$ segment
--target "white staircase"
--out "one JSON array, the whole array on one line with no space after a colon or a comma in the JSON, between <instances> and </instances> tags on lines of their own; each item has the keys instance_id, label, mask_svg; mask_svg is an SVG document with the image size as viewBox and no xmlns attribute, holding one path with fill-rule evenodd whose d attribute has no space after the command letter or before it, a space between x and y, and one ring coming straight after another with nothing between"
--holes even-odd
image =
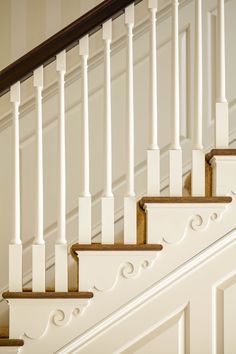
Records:
<instances>
[{"instance_id":1,"label":"white staircase","mask_svg":"<svg viewBox=\"0 0 236 354\"><path fill-rule=\"evenodd\" d=\"M235 326L236 266L235 260L236 242L236 185L236 150L228 146L234 139L234 124L229 128L229 106L226 98L225 31L225 8L236 10L229 0L226 6L223 0L205 2L198 0L188 2L171 0L164 13L157 0L106 0L91 11L0 72L0 95L10 94L13 139L12 144L12 234L9 243L9 287L2 295L9 305L9 333L0 337L0 352L32 354L73 353L157 353L236 354ZM215 124L206 117L204 90L205 28L208 14L216 16L217 72L216 99L212 98L215 109ZM29 149L36 168L27 165L27 154L22 158L21 128L22 98L30 85L29 76L33 77L35 113L34 149ZM171 44L171 60L164 65L170 72L170 122L163 127L163 106L158 97L167 87L158 60L158 51L162 48L164 41ZM135 46L136 41L143 33L143 25L149 34L148 61L142 61L143 71L149 70L149 89L144 92L147 79L137 81L140 49L145 40ZM98 37L103 47L103 59L98 62L103 70L90 74L90 55ZM57 93L48 106L44 97L49 63L51 71L56 72ZM117 89L113 66L125 59L125 84ZM102 71L103 77L100 89L104 90L102 107L92 104L94 86ZM56 144L46 136L50 128L44 122L52 112L57 115ZM77 142L80 169L68 151L68 144ZM70 109L65 108L68 99L79 111L72 116L80 121L69 125ZM136 137L138 128L141 139L149 130L149 138L144 153ZM141 92L150 99L148 118L143 113ZM125 30L122 39L116 38L116 51L113 47L113 34L123 26ZM67 197L68 191L76 201L73 211L67 211ZM51 229L44 231L49 219L54 221L55 237L50 236ZM72 56L80 65L68 73L67 68ZM192 84L183 73L183 61L186 68L191 67ZM79 85L76 89L72 76L79 67ZM76 171L76 191L70 186L71 174ZM183 21L184 6L188 7L192 17ZM186 102L183 111L183 100L188 98L189 90L192 94L191 108ZM72 289L69 275L71 268L76 269ZM145 162L136 162L136 153L145 157ZM104 122L93 122L98 111ZM215 135L214 149L205 155L212 147L211 133ZM190 169L186 185L184 192L183 178ZM189 62L187 45L195 59ZM76 221L76 227L68 224L70 218ZM52 287L48 287L48 273L52 279ZM182 42L182 28L188 26ZM191 125L185 116L191 111ZM49 155L56 148L56 160ZM51 177L53 194L47 183ZM117 155L123 161L116 167ZM118 101L123 97L125 102L119 107ZM180 50L185 52L184 59L179 56ZM80 104L73 97L80 95ZM102 193L98 188L99 183L104 187ZM35 219L30 209L33 204ZM141 18L136 25L136 15ZM56 202L51 203L51 193ZM103 131L98 142L99 130ZM24 80L28 86L24 92ZM71 87L67 92L69 78ZM145 12L149 16L143 21ZM28 170L29 176L22 178ZM126 57L121 59L122 50ZM126 43L124 49L119 43Z\"/></svg>"}]
</instances>

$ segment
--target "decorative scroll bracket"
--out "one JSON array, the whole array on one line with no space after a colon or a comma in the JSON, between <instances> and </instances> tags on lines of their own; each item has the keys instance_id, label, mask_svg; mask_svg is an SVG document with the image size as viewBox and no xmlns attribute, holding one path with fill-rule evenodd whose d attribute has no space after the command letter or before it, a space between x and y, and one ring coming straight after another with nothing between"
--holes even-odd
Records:
<instances>
[{"instance_id":1,"label":"decorative scroll bracket","mask_svg":"<svg viewBox=\"0 0 236 354\"><path fill-rule=\"evenodd\" d=\"M74 299L7 299L10 306L10 333L11 337L18 338L37 340L45 336L52 327L63 327L68 325L72 321L73 317L81 316L91 300L87 299L78 299L72 298Z\"/></svg>"},{"instance_id":2,"label":"decorative scroll bracket","mask_svg":"<svg viewBox=\"0 0 236 354\"><path fill-rule=\"evenodd\" d=\"M145 209L147 213L147 239L149 243L165 242L169 244L175 244L181 242L189 231L201 232L205 230L213 223L221 220L223 214L227 208L227 204L215 203L203 203L199 204L191 203L175 204L177 203L159 204L149 204L145 204Z\"/></svg>"},{"instance_id":3,"label":"decorative scroll bracket","mask_svg":"<svg viewBox=\"0 0 236 354\"><path fill-rule=\"evenodd\" d=\"M158 256L159 252L155 251L77 251L76 253L79 259L79 287L81 292L84 289L95 291L105 292L114 289L119 280L132 279L136 278L141 274L143 270L151 268Z\"/></svg>"}]
</instances>

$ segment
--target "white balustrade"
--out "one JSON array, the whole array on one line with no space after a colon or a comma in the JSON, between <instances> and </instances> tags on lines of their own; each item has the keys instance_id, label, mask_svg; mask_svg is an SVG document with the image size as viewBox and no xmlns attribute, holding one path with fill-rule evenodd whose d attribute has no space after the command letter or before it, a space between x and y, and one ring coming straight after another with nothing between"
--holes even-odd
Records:
<instances>
[{"instance_id":1,"label":"white balustrade","mask_svg":"<svg viewBox=\"0 0 236 354\"><path fill-rule=\"evenodd\" d=\"M12 221L13 225L13 233L11 241L9 247L9 291L22 291L22 251L21 232L20 219L21 215L20 204L20 155L19 132L19 117L20 95L20 82L18 82L11 87L10 92L10 100L13 105L13 217Z\"/></svg>"},{"instance_id":2,"label":"white balustrade","mask_svg":"<svg viewBox=\"0 0 236 354\"><path fill-rule=\"evenodd\" d=\"M203 112L202 101L203 97L202 86L202 0L195 0L195 66L194 68L195 72L195 81L194 104L194 144L192 154L192 180L191 187L193 196L205 196L205 154L203 150L202 134Z\"/></svg>"},{"instance_id":3,"label":"white balustrade","mask_svg":"<svg viewBox=\"0 0 236 354\"><path fill-rule=\"evenodd\" d=\"M66 172L65 149L65 84L66 62L66 52L64 51L57 55L56 60L56 69L58 73L59 103L58 126L58 203L57 234L57 238L55 246L55 291L68 291L68 255L66 235Z\"/></svg>"},{"instance_id":4,"label":"white balustrade","mask_svg":"<svg viewBox=\"0 0 236 354\"><path fill-rule=\"evenodd\" d=\"M105 154L104 152L105 160L105 172L104 176L105 178L104 193L102 199L102 244L114 244L114 198L112 190L112 128L111 105L111 57L110 53L111 49L112 31L112 19L103 24L102 32L105 45L104 62L104 90L105 122Z\"/></svg>"},{"instance_id":5,"label":"white balustrade","mask_svg":"<svg viewBox=\"0 0 236 354\"><path fill-rule=\"evenodd\" d=\"M89 146L89 124L88 101L88 66L89 44L89 39L88 34L79 41L79 53L81 57L82 65L81 64L82 78L82 134L81 138L82 146L82 170L81 168L82 176L82 191L79 198L79 242L82 244L91 244L91 200L90 187Z\"/></svg>"},{"instance_id":6,"label":"white balustrade","mask_svg":"<svg viewBox=\"0 0 236 354\"><path fill-rule=\"evenodd\" d=\"M58 120L58 198L57 237L55 245L55 290L63 292L68 291L68 254L66 232L66 187L65 110L65 92L66 50L56 55L56 70L58 74L59 107ZM137 244L137 218L135 186L135 153L134 86L133 38L134 18L134 3L125 9L125 23L127 30L127 88L126 92L127 112L126 120L127 146L126 152L127 160L126 182L127 188L124 200L124 244ZM36 108L36 186L35 200L36 204L35 236L32 248L32 290L38 292L45 291L45 259L43 178L43 128L42 103L43 81L43 65L33 72L33 83L35 88ZM104 44L104 114L105 118L104 159L104 191L101 202L102 208L102 244L114 244L114 200L112 184L112 137L111 60L112 24L111 18L102 25L102 37ZM90 182L89 124L88 77L89 36L85 35L79 42L79 54L81 58L81 103L82 107L81 124L82 129L81 140L82 147L81 160L82 189L78 200L79 208L79 231L78 240L80 244L91 244L91 205ZM9 248L9 291L22 291L22 248L20 219L21 215L20 204L20 152L19 129L20 81L10 88L10 98L13 109L13 198L13 233ZM202 0L195 0L195 81L194 104L194 138L192 156L192 196L205 196L205 159L203 147L203 117L202 18ZM179 57L179 47L178 0L172 0L172 47L171 62L172 66L171 105L171 147L169 151L169 186L170 196L182 196L182 151L180 141L180 126ZM148 0L148 7L150 15L150 109L149 142L147 153L147 194L151 196L160 196L160 151L158 143L157 63L157 18L158 0ZM225 78L225 37L224 0L218 0L217 23L217 71L218 75L217 88L216 117L216 148L228 148L228 105L226 97Z\"/></svg>"},{"instance_id":7,"label":"white balustrade","mask_svg":"<svg viewBox=\"0 0 236 354\"><path fill-rule=\"evenodd\" d=\"M45 246L43 228L43 143L42 120L42 101L43 79L43 68L42 66L34 71L33 79L33 83L35 88L36 104L36 204L35 237L34 242L32 248L32 287L33 291L45 291Z\"/></svg>"},{"instance_id":8,"label":"white balustrade","mask_svg":"<svg viewBox=\"0 0 236 354\"><path fill-rule=\"evenodd\" d=\"M216 148L228 148L229 130L228 107L228 103L226 97L225 72L225 11L225 7L224 0L218 0L217 15L217 75L218 73L217 82L217 90L216 113L216 117L215 140Z\"/></svg>"},{"instance_id":9,"label":"white balustrade","mask_svg":"<svg viewBox=\"0 0 236 354\"><path fill-rule=\"evenodd\" d=\"M127 190L126 195L124 198L124 244L134 244L137 242L136 239L136 200L134 186L134 96L133 73L133 38L134 16L134 3L125 9L125 23L127 27L127 90L126 94L127 98L127 134L128 138L127 145Z\"/></svg>"},{"instance_id":10,"label":"white balustrade","mask_svg":"<svg viewBox=\"0 0 236 354\"><path fill-rule=\"evenodd\" d=\"M149 129L150 141L149 147L147 151L147 195L156 196L160 195L160 152L158 144L158 123L157 100L157 64L156 25L156 20L158 0L149 0L148 5L150 12L150 21L151 25L150 38L150 95L151 106L150 117L151 120Z\"/></svg>"},{"instance_id":11,"label":"white balustrade","mask_svg":"<svg viewBox=\"0 0 236 354\"><path fill-rule=\"evenodd\" d=\"M171 139L171 148L169 152L169 188L170 196L182 196L182 152L180 144L180 128L179 105L179 41L178 10L178 0L172 0L172 51L171 55L172 65L172 85L171 83L172 90L171 94L172 100L172 116L173 120L171 123L172 130Z\"/></svg>"}]
</instances>

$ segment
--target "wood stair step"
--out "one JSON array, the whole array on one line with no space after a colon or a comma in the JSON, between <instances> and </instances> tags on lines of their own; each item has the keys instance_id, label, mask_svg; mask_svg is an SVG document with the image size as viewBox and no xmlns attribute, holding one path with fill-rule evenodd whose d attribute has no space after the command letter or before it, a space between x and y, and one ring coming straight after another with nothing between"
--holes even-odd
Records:
<instances>
[{"instance_id":1,"label":"wood stair step","mask_svg":"<svg viewBox=\"0 0 236 354\"><path fill-rule=\"evenodd\" d=\"M25 291L21 292L4 292L2 295L3 298L8 299L89 299L93 297L93 293L91 292L80 292L76 291L72 292L50 292L48 291L44 292L40 292Z\"/></svg>"},{"instance_id":2,"label":"wood stair step","mask_svg":"<svg viewBox=\"0 0 236 354\"><path fill-rule=\"evenodd\" d=\"M165 204L170 203L177 203L175 204L184 203L194 203L198 204L203 203L228 203L232 202L232 198L227 196L219 197L206 196L202 197L183 196L181 197L162 197L160 196L156 197L146 196L141 198L137 204L137 234L138 242L145 244L147 239L146 230L146 222L147 224L145 208L144 207L146 203L161 203Z\"/></svg>"},{"instance_id":3,"label":"wood stair step","mask_svg":"<svg viewBox=\"0 0 236 354\"><path fill-rule=\"evenodd\" d=\"M235 156L236 154L236 149L213 149L208 153L207 153L205 158L208 163L209 163L211 159L215 156Z\"/></svg>"},{"instance_id":4,"label":"wood stair step","mask_svg":"<svg viewBox=\"0 0 236 354\"><path fill-rule=\"evenodd\" d=\"M79 244L77 243L71 246L71 253L74 259L78 260L76 252L81 251L161 251L163 247L161 244L109 244L103 244L99 243L85 244Z\"/></svg>"},{"instance_id":5,"label":"wood stair step","mask_svg":"<svg viewBox=\"0 0 236 354\"><path fill-rule=\"evenodd\" d=\"M232 198L227 196L219 197L194 197L189 196L185 197L144 197L138 202L142 209L146 203L196 203L230 203L232 202Z\"/></svg>"},{"instance_id":6,"label":"wood stair step","mask_svg":"<svg viewBox=\"0 0 236 354\"><path fill-rule=\"evenodd\" d=\"M24 345L24 341L20 339L14 339L4 338L0 338L0 347L20 347Z\"/></svg>"}]
</instances>

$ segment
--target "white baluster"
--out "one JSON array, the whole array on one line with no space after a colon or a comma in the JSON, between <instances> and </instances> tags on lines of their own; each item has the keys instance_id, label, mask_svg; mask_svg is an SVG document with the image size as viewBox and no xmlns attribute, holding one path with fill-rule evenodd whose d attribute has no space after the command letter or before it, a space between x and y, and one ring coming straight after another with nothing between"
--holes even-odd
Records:
<instances>
[{"instance_id":1,"label":"white baluster","mask_svg":"<svg viewBox=\"0 0 236 354\"><path fill-rule=\"evenodd\" d=\"M68 256L66 234L66 173L65 150L65 85L64 87L66 68L66 54L65 50L56 56L56 69L58 73L59 101L58 130L58 207L57 230L57 238L55 246L55 290L58 291L64 291L64 292L68 290Z\"/></svg>"},{"instance_id":2,"label":"white baluster","mask_svg":"<svg viewBox=\"0 0 236 354\"><path fill-rule=\"evenodd\" d=\"M150 143L149 147L147 151L147 194L152 196L156 196L160 195L160 152L158 144L158 124L157 101L157 57L156 34L156 18L158 2L157 0L149 0L148 5L150 11L151 29L150 34L151 32L150 44L151 50L150 59L150 76L151 88L150 92L151 108L150 138Z\"/></svg>"},{"instance_id":3,"label":"white baluster","mask_svg":"<svg viewBox=\"0 0 236 354\"><path fill-rule=\"evenodd\" d=\"M127 93L126 91L127 99L127 117L128 145L127 143L128 150L127 155L128 159L127 164L127 191L126 195L124 199L124 243L129 244L136 244L136 200L134 188L134 98L133 75L133 38L134 16L134 3L125 9L125 23L127 27Z\"/></svg>"},{"instance_id":4,"label":"white baluster","mask_svg":"<svg viewBox=\"0 0 236 354\"><path fill-rule=\"evenodd\" d=\"M34 71L33 83L35 88L36 102L36 169L36 223L35 236L34 243L32 247L32 287L33 291L45 291L45 246L43 230L43 146L42 123L42 101L43 79L43 68L42 66Z\"/></svg>"},{"instance_id":5,"label":"white baluster","mask_svg":"<svg viewBox=\"0 0 236 354\"><path fill-rule=\"evenodd\" d=\"M195 124L194 125L194 148L192 152L192 180L191 187L193 196L205 196L205 155L203 150L202 135L202 122L203 118L202 101L202 35L202 0L195 0L195 92L194 96L195 100L194 102L195 106L194 117Z\"/></svg>"},{"instance_id":6,"label":"white baluster","mask_svg":"<svg viewBox=\"0 0 236 354\"><path fill-rule=\"evenodd\" d=\"M216 114L216 130L215 132L216 148L228 148L229 131L228 110L228 103L226 97L225 74L225 25L224 0L218 0L217 21L217 70L218 76L217 91Z\"/></svg>"},{"instance_id":7,"label":"white baluster","mask_svg":"<svg viewBox=\"0 0 236 354\"><path fill-rule=\"evenodd\" d=\"M104 68L105 74L104 93L105 101L104 99L105 107L105 179L104 194L102 198L102 244L114 244L114 198L112 190L112 140L111 105L111 66L110 49L112 37L112 20L108 20L107 22L103 24L103 39L105 43L105 47L104 62L105 66Z\"/></svg>"},{"instance_id":8,"label":"white baluster","mask_svg":"<svg viewBox=\"0 0 236 354\"><path fill-rule=\"evenodd\" d=\"M90 186L89 149L89 127L88 104L88 66L89 44L89 39L88 34L79 41L79 54L81 55L82 65L81 69L82 71L82 135L81 139L82 143L82 190L81 194L79 198L79 242L82 244L91 244L91 201Z\"/></svg>"},{"instance_id":9,"label":"white baluster","mask_svg":"<svg viewBox=\"0 0 236 354\"><path fill-rule=\"evenodd\" d=\"M180 130L179 107L179 43L178 32L179 34L178 25L178 0L172 0L172 60L172 115L173 119L172 124L171 148L169 152L169 186L170 196L182 196L182 152L180 144Z\"/></svg>"},{"instance_id":10,"label":"white baluster","mask_svg":"<svg viewBox=\"0 0 236 354\"><path fill-rule=\"evenodd\" d=\"M19 134L19 117L20 95L20 82L18 82L10 88L10 100L13 104L13 234L9 248L9 291L22 291L22 247L20 225L20 157Z\"/></svg>"}]
</instances>

